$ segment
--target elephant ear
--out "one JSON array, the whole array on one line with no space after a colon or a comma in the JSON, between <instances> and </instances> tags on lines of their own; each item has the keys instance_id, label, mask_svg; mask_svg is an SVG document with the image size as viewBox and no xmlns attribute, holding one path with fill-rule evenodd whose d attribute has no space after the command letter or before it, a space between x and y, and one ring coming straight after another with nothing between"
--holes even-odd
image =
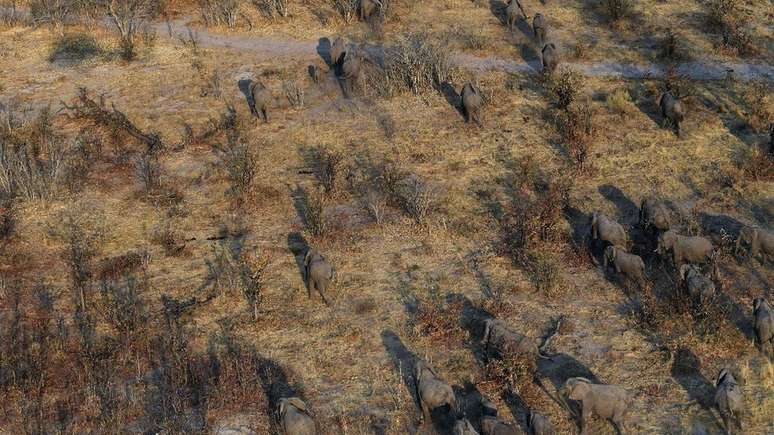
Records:
<instances>
[{"instance_id":1,"label":"elephant ear","mask_svg":"<svg viewBox=\"0 0 774 435\"><path fill-rule=\"evenodd\" d=\"M681 266L679 271L680 273L680 277L682 281L685 281L687 273L690 267L688 264L685 264Z\"/></svg>"},{"instance_id":2,"label":"elephant ear","mask_svg":"<svg viewBox=\"0 0 774 435\"><path fill-rule=\"evenodd\" d=\"M573 400L582 400L588 393L590 389L590 384L587 382L578 380L571 388L568 397Z\"/></svg>"},{"instance_id":3,"label":"elephant ear","mask_svg":"<svg viewBox=\"0 0 774 435\"><path fill-rule=\"evenodd\" d=\"M287 400L288 403L292 405L296 408L303 412L307 413L307 409L306 405L300 398L296 397L293 397Z\"/></svg>"},{"instance_id":4,"label":"elephant ear","mask_svg":"<svg viewBox=\"0 0 774 435\"><path fill-rule=\"evenodd\" d=\"M278 408L280 417L282 417L285 415L287 404L287 399L281 399Z\"/></svg>"}]
</instances>

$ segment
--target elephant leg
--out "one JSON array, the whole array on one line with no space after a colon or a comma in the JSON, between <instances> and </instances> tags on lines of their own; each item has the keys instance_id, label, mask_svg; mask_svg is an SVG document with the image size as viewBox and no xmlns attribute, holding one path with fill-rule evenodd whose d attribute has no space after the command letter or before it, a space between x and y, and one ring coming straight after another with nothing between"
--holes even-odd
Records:
<instances>
[{"instance_id":1,"label":"elephant leg","mask_svg":"<svg viewBox=\"0 0 774 435\"><path fill-rule=\"evenodd\" d=\"M308 298L310 299L313 297L311 296L313 287L316 288L315 281L312 279L311 278L308 282L307 286L308 294Z\"/></svg>"},{"instance_id":2,"label":"elephant leg","mask_svg":"<svg viewBox=\"0 0 774 435\"><path fill-rule=\"evenodd\" d=\"M322 286L318 285L317 287L316 285L317 290L321 297L325 305L330 305L324 293L325 291L326 286Z\"/></svg>"},{"instance_id":3,"label":"elephant leg","mask_svg":"<svg viewBox=\"0 0 774 435\"><path fill-rule=\"evenodd\" d=\"M587 407L583 406L583 409L581 414L579 424L580 422L580 429L581 429L580 433L581 435L585 435L587 434L587 430L588 420L590 416L590 412L588 410L587 412Z\"/></svg>"},{"instance_id":4,"label":"elephant leg","mask_svg":"<svg viewBox=\"0 0 774 435\"><path fill-rule=\"evenodd\" d=\"M267 123L269 122L268 117L268 112L266 107L263 107L261 111L264 122Z\"/></svg>"},{"instance_id":5,"label":"elephant leg","mask_svg":"<svg viewBox=\"0 0 774 435\"><path fill-rule=\"evenodd\" d=\"M422 420L429 420L430 418L430 411L426 403L420 398L420 400L422 411Z\"/></svg>"}]
</instances>

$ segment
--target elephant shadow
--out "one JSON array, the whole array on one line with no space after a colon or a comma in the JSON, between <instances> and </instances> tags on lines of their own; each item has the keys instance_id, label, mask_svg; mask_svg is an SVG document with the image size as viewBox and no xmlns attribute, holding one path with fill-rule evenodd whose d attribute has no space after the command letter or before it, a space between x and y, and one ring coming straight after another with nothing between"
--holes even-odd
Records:
<instances>
[{"instance_id":1,"label":"elephant shadow","mask_svg":"<svg viewBox=\"0 0 774 435\"><path fill-rule=\"evenodd\" d=\"M660 109L657 104L657 95L655 100L636 93L638 89L636 87L634 92L631 92L638 97L633 98L635 106L644 114L654 122L660 129L663 125L663 118Z\"/></svg>"},{"instance_id":2,"label":"elephant shadow","mask_svg":"<svg viewBox=\"0 0 774 435\"><path fill-rule=\"evenodd\" d=\"M445 83L440 84L438 90L442 93L449 105L455 109L459 113L461 117L465 118L465 113L464 109L462 105L461 96L454 88L452 84L448 82L443 82Z\"/></svg>"},{"instance_id":3,"label":"elephant shadow","mask_svg":"<svg viewBox=\"0 0 774 435\"><path fill-rule=\"evenodd\" d=\"M287 244L288 248L293 255L301 279L306 283L304 257L310 248L309 244L300 232L293 231L288 234L287 239Z\"/></svg>"},{"instance_id":4,"label":"elephant shadow","mask_svg":"<svg viewBox=\"0 0 774 435\"><path fill-rule=\"evenodd\" d=\"M246 100L248 107L252 114L254 111L254 104L253 97L251 91L251 87L253 83L253 79L245 78L238 81L238 87L244 96Z\"/></svg>"},{"instance_id":5,"label":"elephant shadow","mask_svg":"<svg viewBox=\"0 0 774 435\"><path fill-rule=\"evenodd\" d=\"M550 359L539 359L537 365L536 378L540 379L540 377L549 380L557 393L557 397L553 396L545 388L542 381L538 382L538 386L554 401L562 408L569 407L569 410L576 418L580 416L580 406L572 401L567 401L558 397L560 391L564 385L568 378L581 377L588 379L593 383L601 383L594 373L584 364L573 357L565 353L553 354Z\"/></svg>"},{"instance_id":6,"label":"elephant shadow","mask_svg":"<svg viewBox=\"0 0 774 435\"><path fill-rule=\"evenodd\" d=\"M503 392L502 398L507 405L516 422L525 434L531 434L532 432L528 424L529 407L522 397L515 391L510 390Z\"/></svg>"},{"instance_id":7,"label":"elephant shadow","mask_svg":"<svg viewBox=\"0 0 774 435\"><path fill-rule=\"evenodd\" d=\"M479 344L483 338L486 320L493 319L495 316L486 310L473 304L466 296L459 294L451 294L447 296L447 302L453 303L459 301L462 305L458 322L459 326L467 332L470 339L467 345L471 352L483 361L482 351Z\"/></svg>"},{"instance_id":8,"label":"elephant shadow","mask_svg":"<svg viewBox=\"0 0 774 435\"><path fill-rule=\"evenodd\" d=\"M639 214L639 208L632 200L628 198L626 194L617 187L610 184L604 184L598 187L598 192L609 201L615 205L622 220L622 225L626 222L636 222Z\"/></svg>"},{"instance_id":9,"label":"elephant shadow","mask_svg":"<svg viewBox=\"0 0 774 435\"><path fill-rule=\"evenodd\" d=\"M703 233L710 238L716 247L721 246L728 243L729 241L733 243L738 237L745 224L736 219L726 215L703 212L698 213L698 221Z\"/></svg>"},{"instance_id":10,"label":"elephant shadow","mask_svg":"<svg viewBox=\"0 0 774 435\"><path fill-rule=\"evenodd\" d=\"M494 17L495 17L500 21L501 25L507 26L507 17L505 12L507 5L505 2L497 0L490 0L489 5L490 11Z\"/></svg>"},{"instance_id":11,"label":"elephant shadow","mask_svg":"<svg viewBox=\"0 0 774 435\"><path fill-rule=\"evenodd\" d=\"M455 386L453 387L457 401L457 410L458 418L466 418L475 426L477 421L479 422L483 414L482 410L483 396L474 383L466 380L462 386Z\"/></svg>"},{"instance_id":12,"label":"elephant shadow","mask_svg":"<svg viewBox=\"0 0 774 435\"><path fill-rule=\"evenodd\" d=\"M323 60L327 65L332 66L334 61L331 58L331 47L332 45L330 39L327 37L323 37L318 40L318 44L316 47L316 52Z\"/></svg>"},{"instance_id":13,"label":"elephant shadow","mask_svg":"<svg viewBox=\"0 0 774 435\"><path fill-rule=\"evenodd\" d=\"M714 392L714 385L701 374L701 362L694 352L686 347L679 347L673 356L673 362L670 371L672 376L678 384L680 384L689 396L691 400L694 400L705 410L710 412L713 406Z\"/></svg>"}]
</instances>

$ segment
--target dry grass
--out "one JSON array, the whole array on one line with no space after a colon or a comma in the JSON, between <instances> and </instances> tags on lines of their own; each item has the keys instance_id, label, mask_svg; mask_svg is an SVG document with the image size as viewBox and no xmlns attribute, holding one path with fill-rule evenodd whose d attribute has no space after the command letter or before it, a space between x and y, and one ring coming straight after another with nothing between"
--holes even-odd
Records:
<instances>
[{"instance_id":1,"label":"dry grass","mask_svg":"<svg viewBox=\"0 0 774 435\"><path fill-rule=\"evenodd\" d=\"M479 130L467 128L454 108L438 92L400 92L387 99L340 101L338 91L305 86L304 110L276 107L271 123L245 127L246 148L255 152L254 194L234 208L230 181L211 145L226 143L225 130L219 128L226 103L201 92L201 78L191 72L189 51L160 37L151 56L128 64L96 58L80 70L49 64L49 31L42 29L0 34L11 56L0 58L5 98L15 96L39 109L53 94L68 102L78 95L76 82L110 92L109 97L141 133L157 131L166 146L157 154L163 182L181 191L175 205L138 198L140 183L124 154L142 155L144 144L99 127L94 130L105 146L84 176L75 206L68 191L57 191L47 199L17 197L10 207L14 231L2 242L2 255L3 367L28 368L22 382L3 382L3 424L15 433L56 426L59 407L70 432L123 428L148 416L153 430L192 432L193 409L207 409L203 430L210 431L234 415L249 414L247 425L262 434L277 429L273 414L278 396L298 393L311 407L323 433L409 433L417 429L417 412L407 375L412 357L428 359L468 400L476 387L498 404L501 415L512 420L524 412L518 401L497 396L504 382L478 382L482 368L474 352L476 331L458 319L488 307L517 330L539 337L549 317L567 312L571 322L552 342L552 350L564 355L550 374L589 371L603 382L622 385L634 393L632 432L687 432L694 420L713 421L709 411L699 406L674 411L694 398L710 401L708 386L720 367L735 363L746 368L744 392L751 405L749 431L771 433L772 370L738 329L748 321L750 299L772 278L770 270L723 260L725 306L718 332L700 335L690 314L665 311L669 278L652 269L659 288L650 306L657 317L633 329L625 312L629 296L586 263L565 261L568 241L583 231L588 212L600 208L633 229L637 202L646 191L745 222L761 222L770 212L771 180L753 178L729 187L718 187L711 162L727 165L760 136L734 129L738 113L746 113L745 83L695 83L695 94L725 111L695 110L686 119L686 138L678 139L657 125L653 90L663 83L589 78L583 89L591 95L607 95L626 86L632 101L625 115L598 111L599 139L593 158L595 171L575 182L561 201L534 187L534 180L558 180L566 168L563 148L556 148L547 102L531 76L479 71L482 85L501 90L509 76L517 85L493 99L487 109L492 125ZM298 149L318 146L342 152L348 164L376 169L364 185L376 192L375 226L358 204L368 190L350 191L346 172L339 195L319 194L338 223L336 237L319 236L305 223L298 191L314 191L319 182ZM223 77L222 99L232 103L239 119L250 119L242 93L227 81L246 71L278 71L261 77L278 97L286 81L302 85L309 60L224 49L201 58L207 71L216 64ZM476 23L493 45L477 52L518 56L488 7L461 0L439 10L436 2L418 3L384 24L386 38L423 18L439 34L462 18ZM334 308L324 308L316 295L308 300L298 265L307 244L319 248L335 267L336 279L329 293ZM324 26L306 8L291 5L291 17L255 27L252 35L283 34L315 39L345 26L337 14ZM399 207L403 183L409 173L438 188L444 200L419 225ZM146 249L150 259L145 270L132 270L133 281L120 278L102 295L94 277L101 261ZM516 365L509 375L526 404L546 413L565 433L573 430L568 414L529 383ZM527 216L526 235L534 261L516 262L502 241L502 217ZM576 5L546 5L558 41L577 32L584 19ZM702 364L687 380L675 375L662 347L688 347ZM432 304L416 324L411 300L432 301L433 292L456 295L463 305ZM53 130L67 138L76 138L86 121L54 115ZM659 3L645 19L659 20L679 9L695 13L697 5ZM612 42L605 36L587 54L590 61L607 55ZM711 44L689 28L687 38L696 51L711 52ZM250 287L238 272L244 266L258 272L260 286ZM77 317L79 288L84 289L86 311ZM582 36L603 35L603 31L584 23ZM63 219L60 209L82 209L88 212ZM56 298L51 306L37 283L45 284ZM473 252L487 252L473 269L468 258ZM388 142L382 120L394 120ZM518 204L527 204L530 214L514 215ZM231 272L213 275L216 266L228 264ZM198 140L185 141L185 122ZM607 422L594 422L593 430L608 431ZM541 291L553 279L558 279L554 291ZM556 389L547 375L542 380L551 393ZM641 59L633 48L620 56ZM33 387L46 379L43 396ZM545 274L532 268L551 263ZM129 338L126 325L139 324ZM59 336L59 315L67 337ZM707 171L685 171L698 165ZM366 31L353 23L353 33ZM527 155L532 163L518 164Z\"/></svg>"}]
</instances>

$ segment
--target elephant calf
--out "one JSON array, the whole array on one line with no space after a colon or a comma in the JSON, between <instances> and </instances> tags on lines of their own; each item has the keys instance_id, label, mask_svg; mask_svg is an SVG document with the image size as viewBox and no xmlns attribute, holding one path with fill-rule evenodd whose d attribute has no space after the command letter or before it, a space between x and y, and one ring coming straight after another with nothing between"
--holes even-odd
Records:
<instances>
[{"instance_id":1,"label":"elephant calf","mask_svg":"<svg viewBox=\"0 0 774 435\"><path fill-rule=\"evenodd\" d=\"M268 123L268 109L270 106L273 99L270 91L259 81L254 81L250 87L250 91L252 102L251 113L255 116L261 116L266 123Z\"/></svg>"},{"instance_id":2,"label":"elephant calf","mask_svg":"<svg viewBox=\"0 0 774 435\"><path fill-rule=\"evenodd\" d=\"M535 358L539 357L544 358L550 358L542 354L537 344L537 340L510 330L504 322L496 319L486 319L484 333L481 343L484 349L484 354L487 359L491 357L502 358L505 354L522 355L526 355Z\"/></svg>"},{"instance_id":3,"label":"elephant calf","mask_svg":"<svg viewBox=\"0 0 774 435\"><path fill-rule=\"evenodd\" d=\"M343 87L346 98L350 98L354 93L355 87L359 80L360 75L361 61L359 54L353 50L346 53L344 56L341 68L341 78L343 81Z\"/></svg>"},{"instance_id":4,"label":"elephant calf","mask_svg":"<svg viewBox=\"0 0 774 435\"><path fill-rule=\"evenodd\" d=\"M414 374L417 395L422 409L422 415L424 419L429 419L431 410L444 406L448 406L448 412L450 416L454 414L455 410L456 397L452 388L449 384L440 379L429 365L422 361L418 361L415 367Z\"/></svg>"},{"instance_id":5,"label":"elephant calf","mask_svg":"<svg viewBox=\"0 0 774 435\"><path fill-rule=\"evenodd\" d=\"M688 295L695 301L702 303L709 300L715 296L715 286L712 280L702 272L700 267L686 264L681 266L679 270L681 280Z\"/></svg>"},{"instance_id":6,"label":"elephant calf","mask_svg":"<svg viewBox=\"0 0 774 435\"><path fill-rule=\"evenodd\" d=\"M462 105L466 118L466 122L474 122L481 127L481 120L480 113L483 102L483 100L477 88L472 83L466 83L461 91Z\"/></svg>"},{"instance_id":7,"label":"elephant calf","mask_svg":"<svg viewBox=\"0 0 774 435\"><path fill-rule=\"evenodd\" d=\"M673 253L673 260L675 267L679 268L684 262L695 263L703 263L711 260L714 252L714 248L711 241L708 238L699 236L684 236L679 234L673 230L669 230L659 237L656 252L663 256L671 249Z\"/></svg>"},{"instance_id":8,"label":"elephant calf","mask_svg":"<svg viewBox=\"0 0 774 435\"><path fill-rule=\"evenodd\" d=\"M283 429L283 433L287 435L316 435L316 429L314 421L309 414L305 404L302 400L296 397L284 398L280 400L279 407L279 411L280 425Z\"/></svg>"},{"instance_id":9,"label":"elephant calf","mask_svg":"<svg viewBox=\"0 0 774 435\"><path fill-rule=\"evenodd\" d=\"M658 103L662 116L666 120L672 123L675 127L678 137L681 133L680 124L684 119L686 112L685 107L680 100L672 95L671 92L667 91L660 96Z\"/></svg>"},{"instance_id":10,"label":"elephant calf","mask_svg":"<svg viewBox=\"0 0 774 435\"><path fill-rule=\"evenodd\" d=\"M715 404L723 420L727 432L731 434L731 421L735 424L739 430L742 430L741 414L744 408L742 393L733 375L725 368L720 370L716 383Z\"/></svg>"},{"instance_id":11,"label":"elephant calf","mask_svg":"<svg viewBox=\"0 0 774 435\"><path fill-rule=\"evenodd\" d=\"M628 407L629 397L627 392L619 386L594 384L589 380L581 377L568 378L561 391L570 399L581 402L581 414L580 423L582 435L587 433L587 421L593 413L601 418L610 420L619 432L623 433L624 420Z\"/></svg>"},{"instance_id":12,"label":"elephant calf","mask_svg":"<svg viewBox=\"0 0 774 435\"><path fill-rule=\"evenodd\" d=\"M509 0L505 11L506 13L506 18L509 31L513 32L514 27L520 13L526 20L527 16L519 0Z\"/></svg>"},{"instance_id":13,"label":"elephant calf","mask_svg":"<svg viewBox=\"0 0 774 435\"><path fill-rule=\"evenodd\" d=\"M479 434L472 425L467 419L461 419L456 422L453 428L453 434L456 435L479 435Z\"/></svg>"},{"instance_id":14,"label":"elephant calf","mask_svg":"<svg viewBox=\"0 0 774 435\"><path fill-rule=\"evenodd\" d=\"M533 435L556 435L556 430L554 426L548 418L530 409L529 415L528 424L530 430Z\"/></svg>"},{"instance_id":15,"label":"elephant calf","mask_svg":"<svg viewBox=\"0 0 774 435\"><path fill-rule=\"evenodd\" d=\"M507 423L494 416L485 415L481 419L481 427L482 435L519 435L524 433L512 423Z\"/></svg>"},{"instance_id":16,"label":"elephant calf","mask_svg":"<svg viewBox=\"0 0 774 435\"><path fill-rule=\"evenodd\" d=\"M754 298L753 305L754 327L756 338L762 352L770 358L774 358L774 311L769 303L762 297Z\"/></svg>"},{"instance_id":17,"label":"elephant calf","mask_svg":"<svg viewBox=\"0 0 774 435\"><path fill-rule=\"evenodd\" d=\"M628 239L624 228L619 223L603 214L595 211L592 215L591 222L591 236L593 241L600 240L614 246L621 248L626 248Z\"/></svg>"},{"instance_id":18,"label":"elephant calf","mask_svg":"<svg viewBox=\"0 0 774 435\"><path fill-rule=\"evenodd\" d=\"M325 304L329 305L325 292L333 276L333 268L316 249L309 249L304 259L305 273L305 279L309 298L311 298L312 291L315 290L320 294Z\"/></svg>"},{"instance_id":19,"label":"elephant calf","mask_svg":"<svg viewBox=\"0 0 774 435\"><path fill-rule=\"evenodd\" d=\"M644 228L653 228L659 232L664 232L669 230L671 226L671 215L668 207L664 202L654 197L650 196L643 199L641 202L639 222Z\"/></svg>"},{"instance_id":20,"label":"elephant calf","mask_svg":"<svg viewBox=\"0 0 774 435\"><path fill-rule=\"evenodd\" d=\"M641 257L635 254L629 253L620 248L611 245L606 248L604 255L604 260L603 264L606 271L609 262L613 263L616 273L621 274L637 283L641 289L647 288L647 282L645 272L645 266Z\"/></svg>"},{"instance_id":21,"label":"elephant calf","mask_svg":"<svg viewBox=\"0 0 774 435\"><path fill-rule=\"evenodd\" d=\"M329 51L330 59L330 66L335 69L339 68L346 52L346 43L344 39L340 37L337 37L334 42L331 46Z\"/></svg>"},{"instance_id":22,"label":"elephant calf","mask_svg":"<svg viewBox=\"0 0 774 435\"><path fill-rule=\"evenodd\" d=\"M541 60L542 70L543 74L553 74L557 67L559 62L559 57L558 52L554 43L549 43L543 46L541 53Z\"/></svg>"},{"instance_id":23,"label":"elephant calf","mask_svg":"<svg viewBox=\"0 0 774 435\"><path fill-rule=\"evenodd\" d=\"M742 248L749 247L750 255L754 258L761 254L764 261L774 261L774 232L764 230L759 228L750 227L746 227L741 230L736 242L735 251L737 256Z\"/></svg>"},{"instance_id":24,"label":"elephant calf","mask_svg":"<svg viewBox=\"0 0 774 435\"><path fill-rule=\"evenodd\" d=\"M543 46L546 34L547 28L544 17L541 13L536 13L533 19L533 32L539 46Z\"/></svg>"}]
</instances>

